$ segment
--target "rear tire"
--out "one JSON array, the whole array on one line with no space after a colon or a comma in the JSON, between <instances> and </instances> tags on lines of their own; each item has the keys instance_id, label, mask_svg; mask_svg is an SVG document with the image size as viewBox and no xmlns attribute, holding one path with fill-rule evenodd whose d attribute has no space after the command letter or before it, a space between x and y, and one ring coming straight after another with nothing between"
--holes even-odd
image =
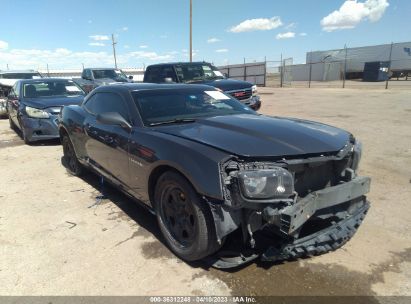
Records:
<instances>
[{"instance_id":1,"label":"rear tire","mask_svg":"<svg viewBox=\"0 0 411 304\"><path fill-rule=\"evenodd\" d=\"M222 246L218 244L215 231L214 221L207 203L202 200L188 181L182 176L176 172L168 171L159 178L156 185L154 199L154 205L158 222L162 233L170 249L180 258L187 261L193 261L201 259L217 251Z\"/></svg>"},{"instance_id":2,"label":"rear tire","mask_svg":"<svg viewBox=\"0 0 411 304\"><path fill-rule=\"evenodd\" d=\"M83 167L79 162L76 155L74 148L70 139L68 135L64 135L62 139L63 155L63 163L67 170L69 174L73 175L74 176L80 176L84 173L84 169Z\"/></svg>"}]
</instances>

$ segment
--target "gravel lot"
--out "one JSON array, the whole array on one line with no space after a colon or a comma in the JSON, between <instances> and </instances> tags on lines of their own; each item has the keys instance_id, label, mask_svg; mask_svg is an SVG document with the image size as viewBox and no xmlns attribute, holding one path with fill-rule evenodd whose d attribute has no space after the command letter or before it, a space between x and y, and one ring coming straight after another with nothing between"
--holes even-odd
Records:
<instances>
[{"instance_id":1,"label":"gravel lot","mask_svg":"<svg viewBox=\"0 0 411 304\"><path fill-rule=\"evenodd\" d=\"M96 204L96 198L99 194L99 178L91 173L82 179L69 176L61 164L62 149L57 141L25 146L19 137L9 129L7 119L0 120L0 257L0 295L256 295L411 295L411 93L406 90L314 89L260 89L264 103L261 112L272 115L296 117L320 121L349 130L362 140L365 148L361 166L361 174L372 176L372 185L369 197L372 207L362 226L352 240L338 251L318 257L276 265L252 264L240 270L225 272L206 268L201 265L189 265L174 257L163 244L153 216L112 188L105 187L107 198Z\"/></svg>"}]
</instances>

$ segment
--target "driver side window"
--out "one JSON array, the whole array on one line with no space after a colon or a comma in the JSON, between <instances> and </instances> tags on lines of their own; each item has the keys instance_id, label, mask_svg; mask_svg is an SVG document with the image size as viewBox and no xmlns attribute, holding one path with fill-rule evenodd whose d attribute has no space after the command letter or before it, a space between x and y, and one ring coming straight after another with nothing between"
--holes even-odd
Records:
<instances>
[{"instance_id":1,"label":"driver side window","mask_svg":"<svg viewBox=\"0 0 411 304\"><path fill-rule=\"evenodd\" d=\"M126 103L121 96L115 93L110 93L100 92L102 93L97 93L90 97L84 106L89 113L96 115L104 113L113 112L118 113L124 118L128 121L130 121L129 113L128 108Z\"/></svg>"}]
</instances>

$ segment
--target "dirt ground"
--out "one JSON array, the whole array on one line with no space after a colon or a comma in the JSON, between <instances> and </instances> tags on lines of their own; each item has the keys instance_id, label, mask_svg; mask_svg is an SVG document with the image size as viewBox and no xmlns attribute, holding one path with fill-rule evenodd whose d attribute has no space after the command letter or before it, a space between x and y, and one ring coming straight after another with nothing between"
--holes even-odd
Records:
<instances>
[{"instance_id":1,"label":"dirt ground","mask_svg":"<svg viewBox=\"0 0 411 304\"><path fill-rule=\"evenodd\" d=\"M96 198L100 193L99 178L92 173L81 179L68 175L61 164L62 149L57 141L26 146L16 134L9 129L7 120L0 121L0 295L231 295L411 295L411 91L401 90L321 89L285 88L280 89L260 89L264 103L261 112L266 114L310 119L334 125L351 131L365 144L360 174L372 176L372 187L369 196L372 206L363 224L352 240L341 249L323 256L275 265L256 263L235 271L223 271L208 269L200 264L190 265L179 260L163 245L155 219L150 213L107 185L104 189L107 198L98 203ZM376 296L371 302L382 300Z\"/></svg>"}]
</instances>

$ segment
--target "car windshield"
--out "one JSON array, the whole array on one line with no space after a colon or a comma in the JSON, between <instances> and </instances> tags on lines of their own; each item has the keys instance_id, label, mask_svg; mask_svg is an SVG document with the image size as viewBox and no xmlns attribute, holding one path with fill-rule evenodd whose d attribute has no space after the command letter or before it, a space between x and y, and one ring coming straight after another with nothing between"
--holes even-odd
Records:
<instances>
[{"instance_id":1,"label":"car windshield","mask_svg":"<svg viewBox=\"0 0 411 304\"><path fill-rule=\"evenodd\" d=\"M102 79L107 78L115 80L127 80L127 76L120 70L110 69L106 69L108 70L93 70L93 74L95 79Z\"/></svg>"},{"instance_id":2,"label":"car windshield","mask_svg":"<svg viewBox=\"0 0 411 304\"><path fill-rule=\"evenodd\" d=\"M45 80L43 81L39 81L27 83L23 83L23 96L26 98L43 98L48 97L63 96L68 97L85 95L84 91L80 88L77 84L70 80Z\"/></svg>"},{"instance_id":3,"label":"car windshield","mask_svg":"<svg viewBox=\"0 0 411 304\"><path fill-rule=\"evenodd\" d=\"M32 79L41 78L41 75L38 73L7 73L3 74L0 74L0 78L7 79Z\"/></svg>"},{"instance_id":4,"label":"car windshield","mask_svg":"<svg viewBox=\"0 0 411 304\"><path fill-rule=\"evenodd\" d=\"M197 118L205 117L229 115L240 114L251 114L258 115L248 107L242 104L235 99L219 91L210 88L210 90L194 89L167 89L145 90L132 92L132 95L142 117L144 124L148 126L171 122L186 122L194 120Z\"/></svg>"},{"instance_id":5,"label":"car windshield","mask_svg":"<svg viewBox=\"0 0 411 304\"><path fill-rule=\"evenodd\" d=\"M184 64L180 65L176 65L175 68L177 75L181 82L187 83L191 83L199 81L213 80L220 79L224 79L224 76L215 66L206 64Z\"/></svg>"}]
</instances>

